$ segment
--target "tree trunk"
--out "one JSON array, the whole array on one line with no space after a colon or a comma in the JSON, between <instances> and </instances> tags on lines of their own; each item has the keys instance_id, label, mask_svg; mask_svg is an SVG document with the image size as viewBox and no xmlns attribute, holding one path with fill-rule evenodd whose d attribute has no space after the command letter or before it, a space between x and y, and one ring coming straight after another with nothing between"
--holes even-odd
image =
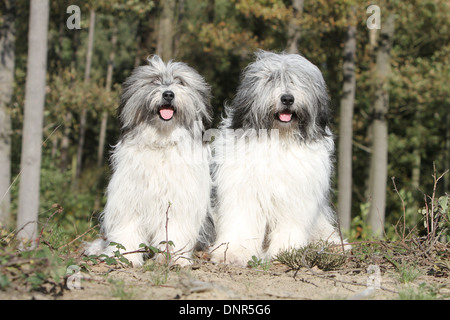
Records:
<instances>
[{"instance_id":1,"label":"tree trunk","mask_svg":"<svg viewBox=\"0 0 450 320\"><path fill-rule=\"evenodd\" d=\"M70 138L69 136L72 130L72 120L73 116L71 110L67 110L64 120L64 125L63 136L61 140L61 151L60 166L61 172L65 172L67 168L69 161L69 156ZM80 32L77 30L73 30L74 34L72 40L72 59L70 67L71 67L71 71L74 75L76 72L78 63L77 54L78 49L79 45ZM75 86L75 80L73 77L70 86L73 87Z\"/></svg>"},{"instance_id":2,"label":"tree trunk","mask_svg":"<svg viewBox=\"0 0 450 320\"><path fill-rule=\"evenodd\" d=\"M351 23L348 28L344 48L344 57L343 61L344 79L342 97L340 103L340 115L338 169L338 211L340 226L344 232L350 230L351 218L352 196L352 148L353 126L353 118L355 95L356 86L355 73L356 41L356 23L353 15L350 19Z\"/></svg>"},{"instance_id":3,"label":"tree trunk","mask_svg":"<svg viewBox=\"0 0 450 320\"><path fill-rule=\"evenodd\" d=\"M94 9L90 9L90 21L88 37L88 46L86 56L86 62L84 80L87 83L90 79L92 61L92 57L94 40L95 24L96 14Z\"/></svg>"},{"instance_id":4,"label":"tree trunk","mask_svg":"<svg viewBox=\"0 0 450 320\"><path fill-rule=\"evenodd\" d=\"M378 33L378 29L374 28L372 29L368 29L369 47L369 55L371 64L370 69L371 67L371 72L375 73L376 54L376 50ZM371 118L369 121L366 132L365 143L368 146L370 146L368 152L371 156L372 151L371 146L372 148L373 142L373 123ZM370 191L370 187L372 184L370 172L370 165L367 174L365 178L365 188L364 195L366 200L370 199L371 195ZM368 115L374 115L374 109L373 105L369 105Z\"/></svg>"},{"instance_id":5,"label":"tree trunk","mask_svg":"<svg viewBox=\"0 0 450 320\"><path fill-rule=\"evenodd\" d=\"M21 174L19 192L19 201L17 223L17 227L19 231L18 237L22 239L34 240L37 235L37 224L39 208L39 191L43 124L43 120L46 86L47 44L49 13L49 0L31 0L28 41L27 71L24 112L24 125L22 135Z\"/></svg>"},{"instance_id":6,"label":"tree trunk","mask_svg":"<svg viewBox=\"0 0 450 320\"><path fill-rule=\"evenodd\" d=\"M374 109L373 120L373 141L369 180L371 184L369 187L369 192L372 197L369 213L369 223L375 236L381 237L384 231L387 177L388 145L388 137L387 116L389 104L388 83L390 72L390 54L394 32L394 15L390 14L387 18L381 31L378 43L376 55L376 64L375 81L376 85Z\"/></svg>"},{"instance_id":7,"label":"tree trunk","mask_svg":"<svg viewBox=\"0 0 450 320\"><path fill-rule=\"evenodd\" d=\"M107 93L109 94L111 90L114 67L115 52L116 50L117 38L118 30L117 25L112 26L113 30L111 41L111 48L108 65L107 71L105 88ZM99 140L99 145L97 159L97 166L101 167L103 163L104 147L106 138L106 134L108 115L108 110L104 110L102 113L100 133Z\"/></svg>"},{"instance_id":8,"label":"tree trunk","mask_svg":"<svg viewBox=\"0 0 450 320\"><path fill-rule=\"evenodd\" d=\"M9 226L11 222L10 207L11 163L11 120L8 109L9 104L13 95L15 47L15 1L5 1L1 8L3 15L3 26L0 30L0 225Z\"/></svg>"},{"instance_id":9,"label":"tree trunk","mask_svg":"<svg viewBox=\"0 0 450 320\"><path fill-rule=\"evenodd\" d=\"M70 138L69 136L71 131L72 117L72 113L71 111L67 111L65 116L64 118L64 122L65 126L63 132L63 136L61 142L61 159L60 166L61 172L65 172L67 168L68 164L69 151L70 143Z\"/></svg>"},{"instance_id":10,"label":"tree trunk","mask_svg":"<svg viewBox=\"0 0 450 320\"><path fill-rule=\"evenodd\" d=\"M293 18L289 21L288 28L288 37L286 50L288 53L292 53L299 54L298 45L301 36L301 32L300 21L303 11L304 4L304 0L292 0Z\"/></svg>"},{"instance_id":11,"label":"tree trunk","mask_svg":"<svg viewBox=\"0 0 450 320\"><path fill-rule=\"evenodd\" d=\"M166 0L162 2L162 10L159 22L159 26L157 44L157 48L156 52L165 62L173 58L174 45L175 23L176 22L175 18L176 0Z\"/></svg>"},{"instance_id":12,"label":"tree trunk","mask_svg":"<svg viewBox=\"0 0 450 320\"><path fill-rule=\"evenodd\" d=\"M176 14L174 18L174 21L176 21L173 36L173 41L172 58L174 58L180 56L180 52L183 53L180 51L182 48L181 44L182 38L183 33L184 35L184 30L180 30L179 26L182 26L182 22L184 18L185 14L185 0L177 0L177 5Z\"/></svg>"},{"instance_id":13,"label":"tree trunk","mask_svg":"<svg viewBox=\"0 0 450 320\"><path fill-rule=\"evenodd\" d=\"M87 110L85 106L83 107L80 118L79 141L77 151L76 177L77 180L80 177L82 169L82 161L85 138L86 125L87 119ZM95 21L95 10L91 8L90 13L90 22L88 38L88 45L86 57L86 63L84 81L87 85L90 79L92 59L93 45L94 41Z\"/></svg>"}]
</instances>

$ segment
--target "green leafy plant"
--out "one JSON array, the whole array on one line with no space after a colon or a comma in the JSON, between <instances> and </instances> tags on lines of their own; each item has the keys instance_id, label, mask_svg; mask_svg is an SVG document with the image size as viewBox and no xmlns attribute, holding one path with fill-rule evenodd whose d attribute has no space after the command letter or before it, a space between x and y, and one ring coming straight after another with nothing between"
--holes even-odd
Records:
<instances>
[{"instance_id":1,"label":"green leafy plant","mask_svg":"<svg viewBox=\"0 0 450 320\"><path fill-rule=\"evenodd\" d=\"M0 253L0 290L4 290L11 286L21 285L19 286L29 287L30 290L38 290L45 284L49 284L50 287L62 287L67 266L73 263L72 259L65 260L59 256L58 252L52 251L51 248L44 244L34 249L24 250L17 251L19 244L12 244Z\"/></svg>"},{"instance_id":2,"label":"green leafy plant","mask_svg":"<svg viewBox=\"0 0 450 320\"><path fill-rule=\"evenodd\" d=\"M421 275L421 271L420 270L417 266L416 264L412 264L404 261L401 264L393 260L395 259L389 258L386 254L385 257L394 267L397 272L397 278L400 282L404 284L413 282L415 280Z\"/></svg>"},{"instance_id":3,"label":"green leafy plant","mask_svg":"<svg viewBox=\"0 0 450 320\"><path fill-rule=\"evenodd\" d=\"M248 266L255 269L261 269L265 271L267 271L270 267L270 261L266 259L262 259L255 256L252 256L252 259L248 261Z\"/></svg>"}]
</instances>

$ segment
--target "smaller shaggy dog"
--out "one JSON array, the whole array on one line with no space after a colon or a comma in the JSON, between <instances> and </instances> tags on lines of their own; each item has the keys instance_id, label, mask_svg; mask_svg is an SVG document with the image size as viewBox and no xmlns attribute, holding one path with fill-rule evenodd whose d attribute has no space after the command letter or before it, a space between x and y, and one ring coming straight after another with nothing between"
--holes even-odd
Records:
<instances>
[{"instance_id":1,"label":"smaller shaggy dog","mask_svg":"<svg viewBox=\"0 0 450 320\"><path fill-rule=\"evenodd\" d=\"M202 132L210 126L212 118L212 108L210 104L210 88L195 70L183 63L170 61L166 64L156 55L148 59L148 65L137 67L124 84L119 111L122 134L119 142L114 148L111 159L113 174L107 190L107 202L101 217L101 238L88 245L85 251L85 255L100 254L111 255L118 249L109 242L121 243L129 251L138 250L141 242L165 250L167 245L160 243L167 240L172 241L173 263L184 265L189 263L189 259L179 259L183 257L189 258L196 245L205 244L207 234L211 234L209 213L211 181L208 162L209 148L202 141ZM133 253L125 256L136 266L142 265L144 261L143 253Z\"/></svg>"},{"instance_id":2,"label":"smaller shaggy dog","mask_svg":"<svg viewBox=\"0 0 450 320\"><path fill-rule=\"evenodd\" d=\"M221 133L214 141L213 183L215 190L215 207L217 239L212 251L212 261L229 263L244 266L254 256L270 259L281 250L301 247L318 240L340 243L340 236L333 224L333 213L329 204L330 176L332 171L333 139L328 125L329 101L325 82L319 69L302 56L294 54L282 54L260 51L256 53L256 60L244 70L236 96L230 105L226 107L226 116L221 125Z\"/></svg>"}]
</instances>

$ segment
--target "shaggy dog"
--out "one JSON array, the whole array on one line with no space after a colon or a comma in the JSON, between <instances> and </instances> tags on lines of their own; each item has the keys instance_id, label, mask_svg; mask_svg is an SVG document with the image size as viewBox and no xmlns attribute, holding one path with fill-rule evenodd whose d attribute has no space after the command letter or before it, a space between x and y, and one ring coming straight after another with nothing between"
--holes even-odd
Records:
<instances>
[{"instance_id":1,"label":"shaggy dog","mask_svg":"<svg viewBox=\"0 0 450 320\"><path fill-rule=\"evenodd\" d=\"M321 239L340 244L340 237L333 224L333 213L329 204L330 177L332 170L333 138L328 126L329 98L324 80L318 68L300 55L260 51L256 53L256 60L244 70L237 93L231 104L226 107L226 118L222 120L220 134L214 142L213 182L215 190L215 207L217 239L212 252L212 261L246 266L252 256L272 258L281 250L300 247Z\"/></svg>"},{"instance_id":2,"label":"shaggy dog","mask_svg":"<svg viewBox=\"0 0 450 320\"><path fill-rule=\"evenodd\" d=\"M211 182L208 159L210 154L209 147L202 143L202 132L210 126L212 118L212 108L210 104L210 88L195 70L183 63L170 61L166 64L156 55L148 59L148 65L137 67L124 84L119 111L122 134L119 142L114 148L111 159L113 174L107 189L107 202L101 217L101 229L102 237L87 246L85 255L100 254L113 255L117 248L111 242L120 243L128 252L138 250L141 243L165 250L167 242L171 241L171 251L174 255L172 262L183 265L189 263L187 259L178 259L182 257L189 257L196 245L204 243L206 235L212 233L208 224L209 219ZM133 253L125 256L136 266L142 265L144 261L143 253Z\"/></svg>"}]
</instances>

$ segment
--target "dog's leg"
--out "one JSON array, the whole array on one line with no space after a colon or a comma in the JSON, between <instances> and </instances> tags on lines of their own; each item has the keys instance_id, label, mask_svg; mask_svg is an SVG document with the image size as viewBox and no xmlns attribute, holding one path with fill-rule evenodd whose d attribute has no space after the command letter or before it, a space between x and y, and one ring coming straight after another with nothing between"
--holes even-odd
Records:
<instances>
[{"instance_id":1,"label":"dog's leg","mask_svg":"<svg viewBox=\"0 0 450 320\"><path fill-rule=\"evenodd\" d=\"M156 261L163 264L167 263L172 264L177 264L181 266L186 266L191 264L192 253L195 246L200 226L190 221L190 217L185 217L182 219L173 217L168 219L167 224L161 224L159 228L153 231L152 240L153 245L157 247L162 252L156 256Z\"/></svg>"},{"instance_id":2,"label":"dog's leg","mask_svg":"<svg viewBox=\"0 0 450 320\"><path fill-rule=\"evenodd\" d=\"M349 250L352 249L352 246L348 244L347 240L342 238L338 228L333 226L331 222L327 219L325 215L320 215L315 223L313 237L312 241L324 241L334 246L339 249Z\"/></svg>"},{"instance_id":3,"label":"dog's leg","mask_svg":"<svg viewBox=\"0 0 450 320\"><path fill-rule=\"evenodd\" d=\"M107 239L106 243L107 247L105 248L103 253L109 256L113 256L115 251L119 250L120 253L130 252L132 251L139 250L139 245L142 243L147 243L148 240L143 236L139 226L136 225L136 223L129 223L128 225L124 226L117 227L111 230L105 235ZM126 258L132 263L134 267L141 266L144 262L144 258L142 253L132 253L124 255L125 259ZM115 245L111 245L111 242L117 243L126 248L124 249L118 249Z\"/></svg>"},{"instance_id":4,"label":"dog's leg","mask_svg":"<svg viewBox=\"0 0 450 320\"><path fill-rule=\"evenodd\" d=\"M218 263L223 263L232 264L245 267L252 256L260 257L262 254L262 245L264 240L266 220L261 216L260 208L256 207L250 208L248 202L245 208L239 205L239 203L234 203L233 208L229 208L217 221L217 239L215 244L212 248L211 261ZM257 201L252 203L256 205Z\"/></svg>"},{"instance_id":5,"label":"dog's leg","mask_svg":"<svg viewBox=\"0 0 450 320\"><path fill-rule=\"evenodd\" d=\"M295 221L284 221L286 222L277 225L270 233L268 237L269 239L269 245L266 252L266 259L273 259L280 251L287 250L291 248L299 248L307 245L309 232L308 233L304 226L300 224Z\"/></svg>"}]
</instances>

